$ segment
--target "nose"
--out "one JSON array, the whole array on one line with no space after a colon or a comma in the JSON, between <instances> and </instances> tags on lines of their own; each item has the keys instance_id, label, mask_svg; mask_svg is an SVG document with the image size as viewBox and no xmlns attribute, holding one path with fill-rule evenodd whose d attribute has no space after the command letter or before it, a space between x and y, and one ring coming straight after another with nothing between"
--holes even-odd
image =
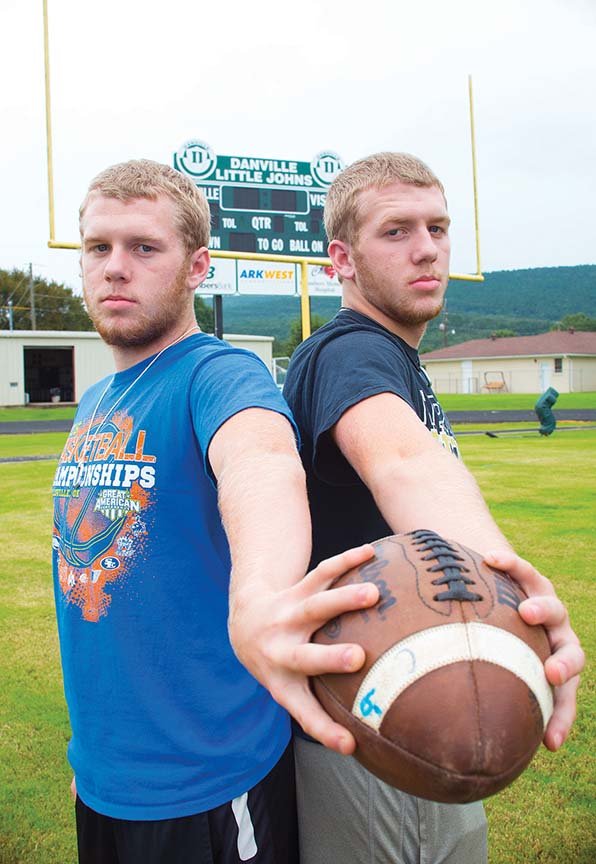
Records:
<instances>
[{"instance_id":1,"label":"nose","mask_svg":"<svg viewBox=\"0 0 596 864\"><path fill-rule=\"evenodd\" d=\"M105 262L104 269L104 277L106 281L111 283L123 281L128 281L130 278L130 264L126 250L113 246Z\"/></svg>"},{"instance_id":2,"label":"nose","mask_svg":"<svg viewBox=\"0 0 596 864\"><path fill-rule=\"evenodd\" d=\"M438 251L435 240L432 237L426 227L417 230L412 247L412 258L414 263L433 262L437 259Z\"/></svg>"}]
</instances>

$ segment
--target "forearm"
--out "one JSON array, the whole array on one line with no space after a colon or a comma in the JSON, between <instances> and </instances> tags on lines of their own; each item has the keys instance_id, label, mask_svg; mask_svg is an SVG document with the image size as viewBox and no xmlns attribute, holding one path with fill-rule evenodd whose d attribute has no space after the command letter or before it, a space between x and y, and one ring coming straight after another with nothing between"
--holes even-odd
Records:
<instances>
[{"instance_id":1,"label":"forearm","mask_svg":"<svg viewBox=\"0 0 596 864\"><path fill-rule=\"evenodd\" d=\"M397 533L423 528L433 530L447 538L457 540L481 553L485 553L492 549L506 549L510 546L491 515L474 478L462 462L438 446L404 458L398 458L385 465L385 469L370 477L370 487L378 507L393 531Z\"/></svg>"},{"instance_id":2,"label":"forearm","mask_svg":"<svg viewBox=\"0 0 596 864\"><path fill-rule=\"evenodd\" d=\"M223 471L218 480L219 504L223 522L228 538L232 560L231 601L257 591L284 589L300 580L306 572L310 556L311 530L304 475L296 454L274 451L269 453L248 454L236 463L231 471Z\"/></svg>"},{"instance_id":3,"label":"forearm","mask_svg":"<svg viewBox=\"0 0 596 864\"><path fill-rule=\"evenodd\" d=\"M374 585L353 585L335 590L326 590L339 575L371 556L371 547L348 551L306 574L311 548L311 530L304 474L295 451L281 452L265 448L260 454L249 454L235 460L232 471L221 470L217 473L221 514L228 536L232 559L232 566L228 628L231 644L239 660L295 718L305 731L326 745L345 753L353 752L354 740L350 734L327 716L310 691L307 676L330 672L353 672L365 661L362 649L355 645L322 646L310 644L311 634L328 620L347 610L369 608L379 597Z\"/></svg>"}]
</instances>

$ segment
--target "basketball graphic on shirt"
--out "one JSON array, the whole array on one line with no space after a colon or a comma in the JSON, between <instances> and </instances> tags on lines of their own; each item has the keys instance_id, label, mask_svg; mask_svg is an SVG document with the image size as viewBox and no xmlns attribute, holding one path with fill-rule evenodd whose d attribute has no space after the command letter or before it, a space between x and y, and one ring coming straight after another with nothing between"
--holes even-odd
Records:
<instances>
[{"instance_id":1,"label":"basketball graphic on shirt","mask_svg":"<svg viewBox=\"0 0 596 864\"><path fill-rule=\"evenodd\" d=\"M60 586L66 599L80 607L85 620L96 621L108 613L112 595L105 588L126 576L130 562L142 554L147 533L146 524L151 502L150 490L154 484L154 457L145 451L145 431L133 432L133 419L122 412L107 420L98 417L91 428L86 424L78 424L73 429L65 447L54 479L54 545L58 558L58 573Z\"/></svg>"}]
</instances>

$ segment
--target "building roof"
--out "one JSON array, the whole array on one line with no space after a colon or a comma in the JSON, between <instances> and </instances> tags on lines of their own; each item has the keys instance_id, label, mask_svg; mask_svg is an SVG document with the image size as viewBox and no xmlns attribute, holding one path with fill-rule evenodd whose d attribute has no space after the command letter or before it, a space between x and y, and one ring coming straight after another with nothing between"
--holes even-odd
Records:
<instances>
[{"instance_id":1,"label":"building roof","mask_svg":"<svg viewBox=\"0 0 596 864\"><path fill-rule=\"evenodd\" d=\"M596 355L596 332L582 331L551 331L546 333L528 336L508 337L499 337L473 340L422 354L421 358L423 362L434 360L453 360L477 358L540 356Z\"/></svg>"}]
</instances>

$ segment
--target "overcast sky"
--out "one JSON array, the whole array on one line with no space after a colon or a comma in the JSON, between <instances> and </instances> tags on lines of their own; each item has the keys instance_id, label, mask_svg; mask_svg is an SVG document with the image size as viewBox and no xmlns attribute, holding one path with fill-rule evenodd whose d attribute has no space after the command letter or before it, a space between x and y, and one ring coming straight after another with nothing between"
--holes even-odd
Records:
<instances>
[{"instance_id":1,"label":"overcast sky","mask_svg":"<svg viewBox=\"0 0 596 864\"><path fill-rule=\"evenodd\" d=\"M444 182L454 224L452 272L475 270L467 75L472 72L474 87L483 270L596 263L596 49L596 2L592 0L365 0L303 0L292 3L276 0L201 2L186 0L102 0L101 4L71 0L48 0L57 240L77 241L77 210L89 179L107 165L134 157L148 157L171 164L174 151L190 137L207 141L216 153L309 161L320 150L335 150L346 163L381 149L405 150L424 158ZM0 268L25 267L31 261L38 275L61 280L79 290L77 253L47 249L48 229L42 0L1 0L0 19L3 46L0 58L2 133L0 140Z\"/></svg>"}]
</instances>

